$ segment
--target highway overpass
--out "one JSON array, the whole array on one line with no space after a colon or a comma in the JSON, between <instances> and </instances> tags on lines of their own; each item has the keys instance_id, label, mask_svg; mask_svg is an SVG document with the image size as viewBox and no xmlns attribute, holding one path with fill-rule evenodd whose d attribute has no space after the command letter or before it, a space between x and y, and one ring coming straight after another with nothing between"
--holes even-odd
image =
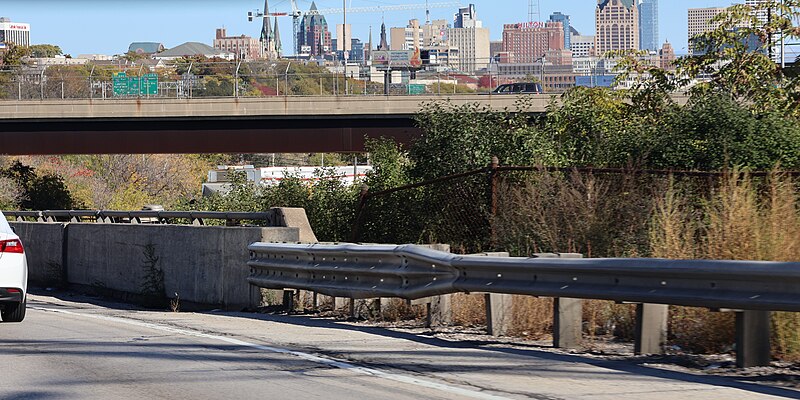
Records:
<instances>
[{"instance_id":1,"label":"highway overpass","mask_svg":"<svg viewBox=\"0 0 800 400\"><path fill-rule=\"evenodd\" d=\"M8 101L0 102L0 155L66 154L213 153L250 153L359 152L364 150L365 137L389 137L406 144L420 133L414 122L414 116L423 102L447 99L447 96L331 96L289 97L250 98L157 99ZM454 104L478 103L494 109L514 108L518 96L455 95L449 100ZM550 95L536 95L525 112L544 113Z\"/></svg>"}]
</instances>

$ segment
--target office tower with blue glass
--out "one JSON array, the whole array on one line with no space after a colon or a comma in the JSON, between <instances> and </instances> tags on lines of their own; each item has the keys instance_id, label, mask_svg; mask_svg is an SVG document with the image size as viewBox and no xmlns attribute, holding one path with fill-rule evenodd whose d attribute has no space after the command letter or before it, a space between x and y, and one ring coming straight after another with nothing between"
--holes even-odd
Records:
<instances>
[{"instance_id":1,"label":"office tower with blue glass","mask_svg":"<svg viewBox=\"0 0 800 400\"><path fill-rule=\"evenodd\" d=\"M639 22L640 50L654 51L658 51L660 47L659 38L658 4L658 0L639 0L638 9L639 7Z\"/></svg>"}]
</instances>

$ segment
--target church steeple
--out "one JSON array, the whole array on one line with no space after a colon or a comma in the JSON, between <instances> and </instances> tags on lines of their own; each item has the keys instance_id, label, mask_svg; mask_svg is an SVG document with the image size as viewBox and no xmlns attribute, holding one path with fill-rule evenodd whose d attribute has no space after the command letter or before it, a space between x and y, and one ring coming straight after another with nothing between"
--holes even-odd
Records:
<instances>
[{"instance_id":1,"label":"church steeple","mask_svg":"<svg viewBox=\"0 0 800 400\"><path fill-rule=\"evenodd\" d=\"M277 54L275 38L271 25L269 17L269 1L265 0L264 13L261 34L259 39L262 50L262 56L269 59L277 58Z\"/></svg>"},{"instance_id":2,"label":"church steeple","mask_svg":"<svg viewBox=\"0 0 800 400\"><path fill-rule=\"evenodd\" d=\"M379 51L387 51L389 50L389 46L387 40L386 30L385 23L382 23L381 28L381 39L380 44L378 48Z\"/></svg>"},{"instance_id":3,"label":"church steeple","mask_svg":"<svg viewBox=\"0 0 800 400\"><path fill-rule=\"evenodd\" d=\"M370 24L369 31L369 38L364 56L365 60L369 61L371 58L373 50L372 30L372 26Z\"/></svg>"},{"instance_id":4,"label":"church steeple","mask_svg":"<svg viewBox=\"0 0 800 400\"><path fill-rule=\"evenodd\" d=\"M278 22L277 17L278 16L274 17L274 36L275 50L277 54L278 57L281 57L282 53L282 46L280 36Z\"/></svg>"}]
</instances>

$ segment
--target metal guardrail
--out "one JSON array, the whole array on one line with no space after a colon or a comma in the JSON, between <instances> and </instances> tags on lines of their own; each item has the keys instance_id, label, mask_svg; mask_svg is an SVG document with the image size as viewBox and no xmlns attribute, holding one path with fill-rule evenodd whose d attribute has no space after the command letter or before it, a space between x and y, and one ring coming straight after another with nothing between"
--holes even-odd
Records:
<instances>
[{"instance_id":1,"label":"metal guardrail","mask_svg":"<svg viewBox=\"0 0 800 400\"><path fill-rule=\"evenodd\" d=\"M138 224L142 223L157 224L166 224L173 223L177 220L188 220L194 225L205 225L205 220L224 220L229 225L234 225L244 220L249 221L267 221L269 225L274 225L277 220L276 212L217 212L195 211L158 211L154 210L134 211L88 210L46 210L44 211L3 211L4 216L13 218L21 222L28 220L32 220L40 222L86 222L109 223L125 223Z\"/></svg>"},{"instance_id":2,"label":"metal guardrail","mask_svg":"<svg viewBox=\"0 0 800 400\"><path fill-rule=\"evenodd\" d=\"M786 311L800 312L800 262L719 261L650 259L565 259L488 257L455 255L412 245L312 245L255 243L249 246L251 274L248 280L252 285L274 289L289 288L314 291L331 296L361 299L387 297L414 299L437 295L462 292L502 293L564 298L597 299L625 302L678 305L719 309Z\"/></svg>"}]
</instances>

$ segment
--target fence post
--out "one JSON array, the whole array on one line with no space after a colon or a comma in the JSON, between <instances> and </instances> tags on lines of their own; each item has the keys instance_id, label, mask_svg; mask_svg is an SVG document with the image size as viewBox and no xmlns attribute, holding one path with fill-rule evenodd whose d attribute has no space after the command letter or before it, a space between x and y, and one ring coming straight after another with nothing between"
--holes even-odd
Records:
<instances>
[{"instance_id":1,"label":"fence post","mask_svg":"<svg viewBox=\"0 0 800 400\"><path fill-rule=\"evenodd\" d=\"M495 228L495 220L497 212L497 173L499 166L499 158L493 155L489 169L489 194L490 216L489 220L490 238L490 248L493 250L497 248L497 240Z\"/></svg>"},{"instance_id":2,"label":"fence post","mask_svg":"<svg viewBox=\"0 0 800 400\"><path fill-rule=\"evenodd\" d=\"M771 313L768 311L752 311L749 310L736 312L736 352L737 366L743 368L759 366L769 366L771 361L770 326L770 319Z\"/></svg>"},{"instance_id":3,"label":"fence post","mask_svg":"<svg viewBox=\"0 0 800 400\"><path fill-rule=\"evenodd\" d=\"M369 186L363 183L359 197L359 202L358 207L356 211L356 217L354 221L354 225L352 229L351 238L351 242L358 242L359 237L360 233L360 226L362 221L364 208L365 208L368 196Z\"/></svg>"}]
</instances>

